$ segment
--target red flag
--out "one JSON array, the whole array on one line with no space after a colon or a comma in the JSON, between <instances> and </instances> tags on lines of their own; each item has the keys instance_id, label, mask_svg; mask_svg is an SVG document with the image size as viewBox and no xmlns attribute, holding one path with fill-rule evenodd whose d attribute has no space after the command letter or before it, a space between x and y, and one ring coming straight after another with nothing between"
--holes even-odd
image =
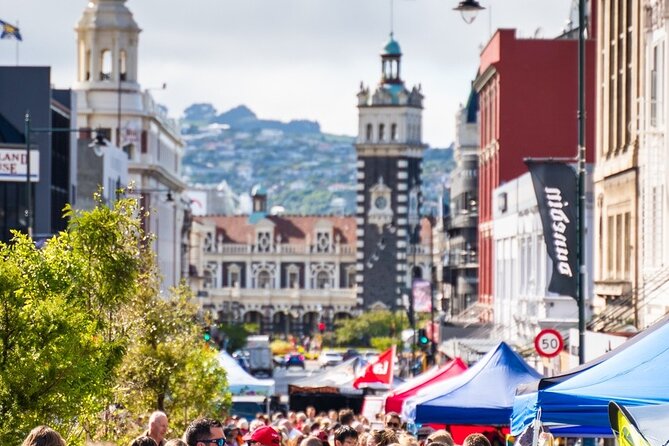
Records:
<instances>
[{"instance_id":1,"label":"red flag","mask_svg":"<svg viewBox=\"0 0 669 446\"><path fill-rule=\"evenodd\" d=\"M362 375L356 378L353 383L354 388L359 388L361 384L365 384L378 383L390 385L392 382L395 351L395 346L393 345L390 349L380 354L376 361L369 363L365 369Z\"/></svg>"}]
</instances>

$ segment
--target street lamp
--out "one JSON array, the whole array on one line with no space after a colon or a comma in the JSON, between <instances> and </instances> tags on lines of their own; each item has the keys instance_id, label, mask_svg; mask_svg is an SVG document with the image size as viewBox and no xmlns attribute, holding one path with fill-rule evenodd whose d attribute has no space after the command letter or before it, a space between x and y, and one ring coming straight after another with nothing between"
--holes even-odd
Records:
<instances>
[{"instance_id":1,"label":"street lamp","mask_svg":"<svg viewBox=\"0 0 669 446\"><path fill-rule=\"evenodd\" d=\"M26 155L26 188L27 192L26 211L25 210L28 236L32 238L33 232L33 212L31 174L31 160L30 156L31 148L31 137L33 133L69 133L90 132L92 129L72 128L35 128L31 127L31 117L28 110L25 115L25 119L24 123L25 127ZM100 129L96 129L94 137L90 145L98 157L103 155L102 148L109 145L109 141L105 139L104 134Z\"/></svg>"},{"instance_id":2,"label":"street lamp","mask_svg":"<svg viewBox=\"0 0 669 446\"><path fill-rule=\"evenodd\" d=\"M459 3L457 7L453 8L453 10L459 11L463 19L467 24L471 24L475 19L479 11L486 9L480 5L478 1L474 0L464 0Z\"/></svg>"},{"instance_id":3,"label":"street lamp","mask_svg":"<svg viewBox=\"0 0 669 446\"><path fill-rule=\"evenodd\" d=\"M585 35L586 31L585 16L586 0L578 0L578 13L579 17L578 34L578 77L577 81L578 95L577 123L578 131L578 144L576 157L577 165L578 189L578 228L577 261L579 270L578 275L577 299L578 311L579 349L579 363L583 364L585 360L585 274L586 270L585 257L585 179L586 172L585 167L586 154L585 141ZM483 9L476 0L462 0L454 10L460 11L466 23L471 23L479 10Z\"/></svg>"}]
</instances>

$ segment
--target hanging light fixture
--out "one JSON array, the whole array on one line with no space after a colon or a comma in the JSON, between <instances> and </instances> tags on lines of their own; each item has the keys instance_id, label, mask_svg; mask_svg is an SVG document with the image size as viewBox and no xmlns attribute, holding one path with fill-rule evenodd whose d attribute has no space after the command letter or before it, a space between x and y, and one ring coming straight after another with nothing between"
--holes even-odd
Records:
<instances>
[{"instance_id":1,"label":"hanging light fixture","mask_svg":"<svg viewBox=\"0 0 669 446\"><path fill-rule=\"evenodd\" d=\"M481 6L477 0L464 0L459 3L457 7L453 8L455 10L460 12L463 19L467 24L471 24L475 19L478 12L485 9L485 8Z\"/></svg>"}]
</instances>

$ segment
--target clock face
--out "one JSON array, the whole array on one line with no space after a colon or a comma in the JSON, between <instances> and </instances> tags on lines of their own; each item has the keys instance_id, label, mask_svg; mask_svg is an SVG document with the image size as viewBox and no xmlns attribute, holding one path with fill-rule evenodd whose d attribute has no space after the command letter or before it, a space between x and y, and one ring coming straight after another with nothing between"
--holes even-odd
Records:
<instances>
[{"instance_id":1,"label":"clock face","mask_svg":"<svg viewBox=\"0 0 669 446\"><path fill-rule=\"evenodd\" d=\"M377 209L382 210L386 208L388 204L386 197L382 196L379 196L375 199L374 204Z\"/></svg>"}]
</instances>

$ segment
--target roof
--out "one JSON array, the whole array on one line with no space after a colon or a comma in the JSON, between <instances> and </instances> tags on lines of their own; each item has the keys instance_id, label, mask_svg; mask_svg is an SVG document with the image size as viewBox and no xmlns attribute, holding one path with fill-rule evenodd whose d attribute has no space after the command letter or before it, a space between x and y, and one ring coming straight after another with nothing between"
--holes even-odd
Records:
<instances>
[{"instance_id":1,"label":"roof","mask_svg":"<svg viewBox=\"0 0 669 446\"><path fill-rule=\"evenodd\" d=\"M386 44L383 49L382 55L396 56L400 56L401 54L401 50L399 45L397 41L395 41L393 37L393 32L392 34L391 32L389 41Z\"/></svg>"},{"instance_id":2,"label":"roof","mask_svg":"<svg viewBox=\"0 0 669 446\"><path fill-rule=\"evenodd\" d=\"M322 221L326 221L332 224L334 237L340 236L340 243L354 245L356 240L356 224L355 217L322 215L297 216L285 215L270 215L265 218L275 224L275 235L281 235L281 243L296 244L306 244L307 236L311 238L311 243L315 243L314 237L317 224ZM249 222L249 217L245 215L237 216L200 216L193 218L200 223L213 223L218 229L217 233L223 235L223 243L232 243L247 244L255 239L255 226Z\"/></svg>"},{"instance_id":3,"label":"roof","mask_svg":"<svg viewBox=\"0 0 669 446\"><path fill-rule=\"evenodd\" d=\"M24 144L25 140L24 135L15 127L0 113L0 142L10 144Z\"/></svg>"}]
</instances>

